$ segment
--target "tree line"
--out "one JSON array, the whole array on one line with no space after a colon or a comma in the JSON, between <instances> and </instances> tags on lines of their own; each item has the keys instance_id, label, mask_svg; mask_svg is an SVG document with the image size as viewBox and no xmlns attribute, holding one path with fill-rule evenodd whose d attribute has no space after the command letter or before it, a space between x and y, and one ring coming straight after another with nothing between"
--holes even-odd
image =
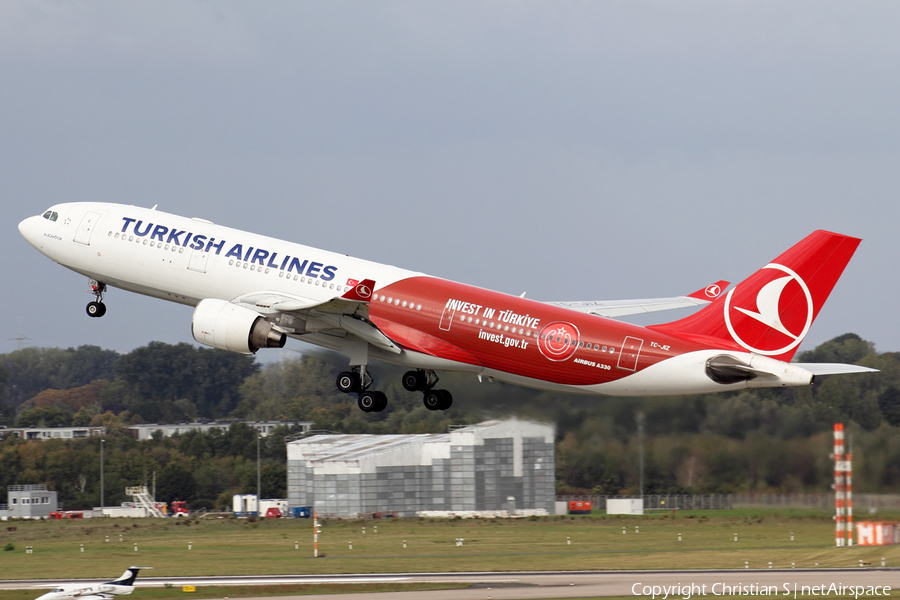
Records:
<instances>
[{"instance_id":1,"label":"tree line","mask_svg":"<svg viewBox=\"0 0 900 600\"><path fill-rule=\"evenodd\" d=\"M829 456L833 423L843 421L854 449L854 489L872 492L900 492L900 353L880 353L854 333L842 335L798 356L800 362L847 362L881 369L875 374L822 377L811 387L750 390L717 394L655 398L586 397L530 390L460 374L441 374L440 387L453 391L454 405L449 411L430 412L422 405L421 394L406 392L399 383L403 368L372 364L377 386L391 401L382 413L361 413L353 395L339 393L333 377L346 367L346 360L335 353L316 352L261 366L250 357L180 344L153 343L123 355L91 346L68 350L28 348L0 356L0 423L27 425L103 424L108 428L109 473L118 474L105 487L112 494L123 494L125 485L141 484L156 471L158 490L182 490L180 499L211 506L234 491L255 491L255 441L250 456L237 424L227 433L192 434L138 443L125 435L128 424L143 422L179 422L199 417L256 420L313 420L316 429L347 433L430 433L447 431L448 426L514 416L556 424L556 472L559 492L636 493L639 484L637 414L645 418L645 493L723 493L743 491L824 491L830 489L833 468ZM95 440L20 443L6 440L0 448L0 485L46 482L78 506L99 498L96 477L99 464ZM266 468L272 480L284 482L283 435L267 439Z\"/></svg>"}]
</instances>

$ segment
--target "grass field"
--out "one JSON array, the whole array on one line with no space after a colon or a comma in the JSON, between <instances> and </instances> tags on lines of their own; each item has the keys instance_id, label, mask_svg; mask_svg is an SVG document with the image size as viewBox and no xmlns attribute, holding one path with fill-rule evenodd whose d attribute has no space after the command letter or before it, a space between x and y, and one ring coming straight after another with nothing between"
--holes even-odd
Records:
<instances>
[{"instance_id":1,"label":"grass field","mask_svg":"<svg viewBox=\"0 0 900 600\"><path fill-rule=\"evenodd\" d=\"M830 517L814 511L771 511L687 512L636 517L585 516L487 520L406 519L373 521L333 520L322 521L318 559L312 559L312 521L307 519L250 521L233 519L126 519L51 521L11 521L0 524L0 579L95 577L115 577L128 565L153 566L152 576L247 575L393 572L636 569L686 569L745 568L767 568L770 560L773 568L858 567L861 560L873 566L900 566L900 546L834 548L834 524ZM10 552L1 549L10 542L16 547ZM24 553L28 545L35 547L33 555ZM455 545L458 537L464 539L462 547Z\"/></svg>"}]
</instances>

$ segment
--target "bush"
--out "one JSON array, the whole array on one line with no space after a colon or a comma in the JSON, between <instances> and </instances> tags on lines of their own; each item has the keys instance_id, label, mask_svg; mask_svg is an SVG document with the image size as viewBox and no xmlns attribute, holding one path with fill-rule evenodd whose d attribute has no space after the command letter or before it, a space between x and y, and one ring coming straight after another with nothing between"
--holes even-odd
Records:
<instances>
[{"instance_id":1,"label":"bush","mask_svg":"<svg viewBox=\"0 0 900 600\"><path fill-rule=\"evenodd\" d=\"M10 542L8 542L4 547L4 551L11 551L15 550L15 547L14 543Z\"/></svg>"}]
</instances>

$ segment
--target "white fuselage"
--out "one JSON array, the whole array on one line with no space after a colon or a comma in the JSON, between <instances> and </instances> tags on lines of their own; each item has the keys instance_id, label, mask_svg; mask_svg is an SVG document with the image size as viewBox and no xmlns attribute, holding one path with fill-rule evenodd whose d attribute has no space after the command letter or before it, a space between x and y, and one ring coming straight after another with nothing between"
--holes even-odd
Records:
<instances>
[{"instance_id":1,"label":"white fuselage","mask_svg":"<svg viewBox=\"0 0 900 600\"><path fill-rule=\"evenodd\" d=\"M375 280L378 289L402 290L410 299L418 293L420 311L402 310L381 295L372 307L397 336L410 336L401 352L390 352L375 346L368 347L368 357L414 368L471 372L534 388L578 393L631 395L714 392L748 387L747 382L718 384L705 375L704 364L711 356L725 352L748 364L754 358L750 353L700 347L635 326L540 303L428 277L423 274L189 218L134 206L100 203L70 203L53 206L45 215L28 218L19 224L21 234L42 253L62 265L106 285L194 307L206 298L235 302L249 295L262 313L266 310L266 295L296 300L298 306L326 303L350 291L358 281ZM583 336L593 336L598 343L577 349L575 360L554 363L536 351L537 330L514 340L506 329L500 338L469 330L472 319L451 328L441 321L448 293L458 298L484 298L476 303L494 302L501 311L529 314L532 321L576 323ZM323 333L312 328L301 334L287 330L289 336L352 355L359 342L354 336ZM632 358L636 368L623 369L623 354L606 356L596 349L617 348L624 352L622 339L648 340L637 352L649 362L637 369L637 354ZM808 373L798 371L777 385L797 385ZM506 338L504 347L491 342ZM613 367L600 371L609 362Z\"/></svg>"}]
</instances>

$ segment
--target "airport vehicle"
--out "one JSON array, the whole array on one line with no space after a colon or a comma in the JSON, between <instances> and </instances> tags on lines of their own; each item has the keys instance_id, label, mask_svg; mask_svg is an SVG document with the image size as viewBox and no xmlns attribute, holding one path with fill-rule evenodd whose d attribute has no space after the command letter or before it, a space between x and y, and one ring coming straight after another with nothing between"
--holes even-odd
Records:
<instances>
[{"instance_id":1,"label":"airport vehicle","mask_svg":"<svg viewBox=\"0 0 900 600\"><path fill-rule=\"evenodd\" d=\"M45 594L40 596L35 600L68 600L72 599L85 600L109 600L115 596L131 594L134 590L134 582L140 570L152 568L148 567L131 566L117 579L106 583L92 584L73 584L60 586Z\"/></svg>"},{"instance_id":2,"label":"airport vehicle","mask_svg":"<svg viewBox=\"0 0 900 600\"><path fill-rule=\"evenodd\" d=\"M409 367L401 382L408 391L421 391L426 408L444 411L453 403L450 391L437 389L437 371L458 371L540 389L598 395L664 395L714 392L746 388L810 385L816 375L872 371L855 365L789 363L861 240L836 233L817 230L727 292L724 280L687 296L638 300L538 302L218 225L204 219L182 217L152 209L105 203L64 203L19 223L19 230L28 242L54 261L89 278L94 300L87 305L88 316L101 317L107 311L103 298L110 286L194 307L192 333L199 343L235 352L253 353L262 348L280 348L291 337L341 352L349 358L350 369L337 375L336 386L343 392L356 394L362 411L382 411L388 403L385 394L374 389L367 363L372 358ZM696 313L673 322L642 327L616 320L624 315L703 305Z\"/></svg>"},{"instance_id":3,"label":"airport vehicle","mask_svg":"<svg viewBox=\"0 0 900 600\"><path fill-rule=\"evenodd\" d=\"M188 506L186 501L173 501L170 503L171 509L171 516L178 517L185 517L189 516Z\"/></svg>"}]
</instances>

